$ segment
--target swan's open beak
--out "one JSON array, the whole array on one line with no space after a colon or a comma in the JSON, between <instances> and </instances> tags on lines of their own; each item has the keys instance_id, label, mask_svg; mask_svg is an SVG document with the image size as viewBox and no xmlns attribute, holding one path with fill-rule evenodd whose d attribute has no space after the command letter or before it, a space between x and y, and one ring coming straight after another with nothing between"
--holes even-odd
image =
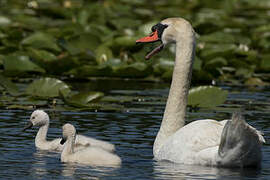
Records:
<instances>
[{"instance_id":1,"label":"swan's open beak","mask_svg":"<svg viewBox=\"0 0 270 180\"><path fill-rule=\"evenodd\" d=\"M136 39L136 44L143 43L151 43L159 41L161 41L158 35L158 31L157 30L153 32L148 36L144 37L137 40ZM164 45L164 44L161 43L161 44L146 55L145 58L146 59L148 60L149 59L155 54L159 52L163 49Z\"/></svg>"},{"instance_id":2,"label":"swan's open beak","mask_svg":"<svg viewBox=\"0 0 270 180\"><path fill-rule=\"evenodd\" d=\"M67 139L64 137L63 136L60 142L61 146L62 145L66 142Z\"/></svg>"},{"instance_id":3,"label":"swan's open beak","mask_svg":"<svg viewBox=\"0 0 270 180\"><path fill-rule=\"evenodd\" d=\"M32 122L28 122L28 124L21 130L24 131L27 129L31 128L33 126Z\"/></svg>"}]
</instances>

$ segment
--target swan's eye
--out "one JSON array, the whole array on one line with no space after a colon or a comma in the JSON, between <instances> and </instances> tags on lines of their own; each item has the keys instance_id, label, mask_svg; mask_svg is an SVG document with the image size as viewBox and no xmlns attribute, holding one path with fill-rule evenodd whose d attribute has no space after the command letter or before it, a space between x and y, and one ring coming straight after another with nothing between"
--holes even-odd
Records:
<instances>
[{"instance_id":1,"label":"swan's eye","mask_svg":"<svg viewBox=\"0 0 270 180\"><path fill-rule=\"evenodd\" d=\"M35 119L35 116L33 116L32 119Z\"/></svg>"}]
</instances>

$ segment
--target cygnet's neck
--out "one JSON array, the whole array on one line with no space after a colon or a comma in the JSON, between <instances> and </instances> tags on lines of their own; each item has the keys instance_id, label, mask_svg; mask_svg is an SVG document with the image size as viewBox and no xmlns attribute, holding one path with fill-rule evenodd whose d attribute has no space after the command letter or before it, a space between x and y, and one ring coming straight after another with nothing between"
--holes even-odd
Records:
<instances>
[{"instance_id":1,"label":"cygnet's neck","mask_svg":"<svg viewBox=\"0 0 270 180\"><path fill-rule=\"evenodd\" d=\"M177 40L176 43L176 55L174 68L171 85L167 102L166 107L160 129L156 138L154 145L154 155L158 152L160 148L164 143L167 138L173 134L179 129L185 125L185 120L187 101L188 94L192 72L192 67L193 61L195 54L195 37L193 32L191 35Z\"/></svg>"},{"instance_id":2,"label":"cygnet's neck","mask_svg":"<svg viewBox=\"0 0 270 180\"><path fill-rule=\"evenodd\" d=\"M41 142L47 141L46 140L47 134L49 126L49 123L47 123L45 124L39 128L39 130L35 138L35 141L36 145Z\"/></svg>"},{"instance_id":3,"label":"cygnet's neck","mask_svg":"<svg viewBox=\"0 0 270 180\"><path fill-rule=\"evenodd\" d=\"M73 154L74 152L75 139L76 135L75 135L68 137L64 145L64 148L61 155L63 157L67 156L65 155Z\"/></svg>"}]
</instances>

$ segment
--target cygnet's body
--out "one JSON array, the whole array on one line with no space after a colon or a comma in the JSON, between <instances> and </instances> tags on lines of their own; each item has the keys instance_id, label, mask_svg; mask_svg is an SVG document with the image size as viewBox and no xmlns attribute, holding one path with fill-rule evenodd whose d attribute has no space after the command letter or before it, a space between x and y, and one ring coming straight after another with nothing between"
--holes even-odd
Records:
<instances>
[{"instance_id":1,"label":"cygnet's body","mask_svg":"<svg viewBox=\"0 0 270 180\"><path fill-rule=\"evenodd\" d=\"M62 151L64 146L60 144L61 138L57 138L53 140L49 141L47 139L47 134L49 126L49 117L47 113L42 110L36 110L31 114L30 121L27 126L23 129L23 131L34 126L40 127L38 132L35 138L35 145L38 149L42 150L61 151ZM75 142L75 147L76 151L79 149L87 147L91 145L92 146L96 146L112 152L116 150L113 144L100 140L99 140L81 135L77 135Z\"/></svg>"},{"instance_id":2,"label":"cygnet's body","mask_svg":"<svg viewBox=\"0 0 270 180\"><path fill-rule=\"evenodd\" d=\"M117 166L121 165L121 161L120 157L102 148L95 146L90 146L86 148L76 151L74 151L74 147L76 135L76 130L74 126L70 124L65 124L63 127L63 137L60 144L64 144L64 148L61 155L61 161L64 162L71 162L89 165L94 166Z\"/></svg>"}]
</instances>

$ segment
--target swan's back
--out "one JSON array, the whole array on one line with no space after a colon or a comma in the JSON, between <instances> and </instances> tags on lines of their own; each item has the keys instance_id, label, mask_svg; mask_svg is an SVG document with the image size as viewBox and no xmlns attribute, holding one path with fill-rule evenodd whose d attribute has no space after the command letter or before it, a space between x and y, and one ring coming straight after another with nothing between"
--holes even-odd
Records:
<instances>
[{"instance_id":1,"label":"swan's back","mask_svg":"<svg viewBox=\"0 0 270 180\"><path fill-rule=\"evenodd\" d=\"M180 129L174 134L168 138L158 152L157 151L155 157L159 160L169 160L173 162L183 163L188 164L201 164L197 156L202 151L209 148L214 147L218 147L224 125L224 121L220 122L213 120L207 119L209 120L198 120L188 124Z\"/></svg>"},{"instance_id":2,"label":"swan's back","mask_svg":"<svg viewBox=\"0 0 270 180\"><path fill-rule=\"evenodd\" d=\"M116 151L115 150L115 146L112 144L108 142L100 140L98 140L94 138L88 137L82 135L78 135L77 134L75 143L78 144L85 146L89 145L92 146L102 148L105 150L112 152Z\"/></svg>"},{"instance_id":3,"label":"swan's back","mask_svg":"<svg viewBox=\"0 0 270 180\"><path fill-rule=\"evenodd\" d=\"M116 166L121 165L121 159L116 155L101 148L97 147L88 147L90 148L85 148L72 154L68 154L68 155L62 153L61 157L61 161L64 162L74 162L82 164L85 164L93 166Z\"/></svg>"}]
</instances>

